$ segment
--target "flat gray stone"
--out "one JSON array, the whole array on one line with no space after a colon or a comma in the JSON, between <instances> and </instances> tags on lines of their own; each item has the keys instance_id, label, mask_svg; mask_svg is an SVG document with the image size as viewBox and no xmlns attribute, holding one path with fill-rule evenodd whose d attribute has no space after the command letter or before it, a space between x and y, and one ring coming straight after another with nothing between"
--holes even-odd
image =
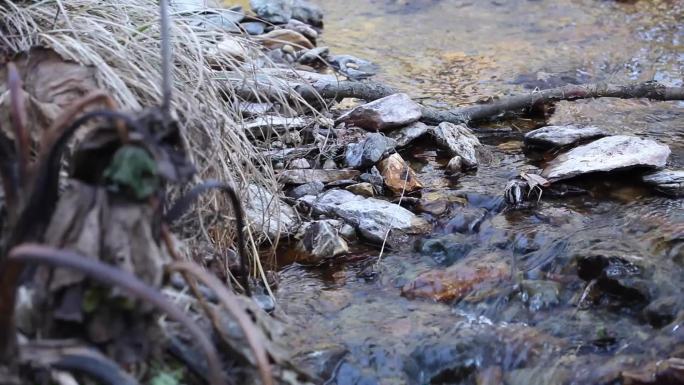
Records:
<instances>
[{"instance_id":1,"label":"flat gray stone","mask_svg":"<svg viewBox=\"0 0 684 385\"><path fill-rule=\"evenodd\" d=\"M640 167L645 168L660 169L664 167L671 150L666 146L649 139L644 139L632 136L618 135L606 137L578 147L560 155L549 163L540 175L552 182L572 178L580 175L597 172L606 172L622 170Z\"/></svg>"},{"instance_id":2,"label":"flat gray stone","mask_svg":"<svg viewBox=\"0 0 684 385\"><path fill-rule=\"evenodd\" d=\"M416 139L422 136L428 132L430 127L425 124L421 122L415 122L400 129L391 132L386 135L393 139L397 142L397 147L404 147L408 145Z\"/></svg>"},{"instance_id":3,"label":"flat gray stone","mask_svg":"<svg viewBox=\"0 0 684 385\"><path fill-rule=\"evenodd\" d=\"M390 241L409 234L421 234L430 231L430 226L428 222L400 206L389 202L373 198L365 198L345 190L330 190L318 198L313 204L314 211L328 215L335 216L353 225L366 239L378 243L382 243L389 229Z\"/></svg>"},{"instance_id":4,"label":"flat gray stone","mask_svg":"<svg viewBox=\"0 0 684 385\"><path fill-rule=\"evenodd\" d=\"M440 146L448 150L451 156L460 156L462 161L463 168L468 169L477 168L478 164L477 149L481 144L478 139L469 128L463 125L458 125L447 122L442 122L436 127L431 127L430 132Z\"/></svg>"},{"instance_id":5,"label":"flat gray stone","mask_svg":"<svg viewBox=\"0 0 684 385\"><path fill-rule=\"evenodd\" d=\"M379 133L370 133L361 142L348 145L345 154L345 162L348 167L363 169L372 166L380 160L386 155L394 150L396 146L396 141Z\"/></svg>"},{"instance_id":6,"label":"flat gray stone","mask_svg":"<svg viewBox=\"0 0 684 385\"><path fill-rule=\"evenodd\" d=\"M667 195L675 197L680 197L684 196L684 170L663 170L653 173L644 175L643 180L645 183L651 185L657 190Z\"/></svg>"},{"instance_id":7,"label":"flat gray stone","mask_svg":"<svg viewBox=\"0 0 684 385\"><path fill-rule=\"evenodd\" d=\"M403 93L397 93L359 106L340 117L338 121L343 122L372 131L383 131L401 127L410 124L419 120L421 116L421 111L420 106L407 95Z\"/></svg>"},{"instance_id":8,"label":"flat gray stone","mask_svg":"<svg viewBox=\"0 0 684 385\"><path fill-rule=\"evenodd\" d=\"M539 148L543 149L566 146L582 141L601 138L607 136L606 132L596 126L578 127L571 124L566 126L547 126L528 132L524 137L524 142L526 146Z\"/></svg>"}]
</instances>

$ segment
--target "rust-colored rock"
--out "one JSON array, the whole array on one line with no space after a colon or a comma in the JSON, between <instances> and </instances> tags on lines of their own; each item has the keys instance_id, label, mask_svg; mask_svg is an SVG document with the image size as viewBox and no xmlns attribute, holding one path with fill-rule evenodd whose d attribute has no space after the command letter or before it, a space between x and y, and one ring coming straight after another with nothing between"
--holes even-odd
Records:
<instances>
[{"instance_id":1,"label":"rust-colored rock","mask_svg":"<svg viewBox=\"0 0 684 385\"><path fill-rule=\"evenodd\" d=\"M505 263L482 260L465 260L444 270L430 270L423 273L402 288L402 295L409 298L425 298L442 301L460 300L480 287L497 282L511 273L508 267Z\"/></svg>"},{"instance_id":2,"label":"rust-colored rock","mask_svg":"<svg viewBox=\"0 0 684 385\"><path fill-rule=\"evenodd\" d=\"M277 29L263 35L258 36L257 38L263 46L269 49L276 49L288 44L293 46L297 49L310 49L314 48L313 44L303 35L301 33L287 29Z\"/></svg>"},{"instance_id":3,"label":"rust-colored rock","mask_svg":"<svg viewBox=\"0 0 684 385\"><path fill-rule=\"evenodd\" d=\"M415 173L399 154L395 153L382 161L378 164L380 171L384 178L384 183L390 190L396 194L400 194L403 192L412 192L421 189L423 186L417 177Z\"/></svg>"}]
</instances>

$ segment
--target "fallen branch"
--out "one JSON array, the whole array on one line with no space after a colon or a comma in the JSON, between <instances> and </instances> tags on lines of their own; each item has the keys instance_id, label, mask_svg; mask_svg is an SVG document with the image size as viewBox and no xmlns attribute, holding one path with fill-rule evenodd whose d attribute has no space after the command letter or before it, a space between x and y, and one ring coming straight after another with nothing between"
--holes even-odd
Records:
<instances>
[{"instance_id":1,"label":"fallen branch","mask_svg":"<svg viewBox=\"0 0 684 385\"><path fill-rule=\"evenodd\" d=\"M668 87L656 82L646 82L623 85L602 84L570 85L525 94L506 97L490 103L443 110L422 106L422 121L429 123L449 122L458 124L500 118L503 114L521 112L539 104L551 103L563 100L572 100L607 97L627 99L640 98L663 101L684 100L684 87ZM307 101L314 101L321 98L339 100L350 97L372 101L390 95L399 91L381 83L345 81L334 82L324 81L319 81L309 84L302 84L295 86L295 90Z\"/></svg>"},{"instance_id":2,"label":"fallen branch","mask_svg":"<svg viewBox=\"0 0 684 385\"><path fill-rule=\"evenodd\" d=\"M422 120L427 122L436 123L446 121L454 123L465 123L496 118L508 112L519 112L539 104L551 103L563 100L572 100L607 97L627 99L638 98L645 98L662 101L675 100L684 100L684 87L667 87L656 82L646 82L626 85L594 84L580 85L570 85L534 92L530 94L511 96L491 103L451 109L447 110L438 110L424 107Z\"/></svg>"}]
</instances>

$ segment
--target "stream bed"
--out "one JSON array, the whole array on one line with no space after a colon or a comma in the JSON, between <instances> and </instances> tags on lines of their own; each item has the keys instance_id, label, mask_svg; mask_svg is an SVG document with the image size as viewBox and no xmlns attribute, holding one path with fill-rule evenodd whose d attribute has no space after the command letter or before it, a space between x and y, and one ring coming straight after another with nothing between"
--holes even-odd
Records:
<instances>
[{"instance_id":1,"label":"stream bed","mask_svg":"<svg viewBox=\"0 0 684 385\"><path fill-rule=\"evenodd\" d=\"M684 102L602 99L559 103L542 117L472 127L489 154L476 170L456 179L443 177L447 156L426 142L401 150L424 184L422 217L433 224L433 232L404 247L384 250L381 259L378 247L364 247L323 266L311 267L293 263L282 268L276 297L282 314L288 319L287 342L298 363L332 385L398 384L663 384L684 382L681 369L684 347L684 200L659 195L636 180L630 172L581 178L566 183L567 193L546 194L521 209L506 206L502 194L507 182L534 161L522 151L522 133L546 124L596 125L613 134L628 134L652 139L671 147L668 168L684 168ZM339 54L352 54L377 63L381 69L375 79L392 85L431 106L472 104L489 98L570 84L656 80L670 86L682 86L684 69L684 1L513 0L507 1L414 0L319 1L327 19L321 43Z\"/></svg>"}]
</instances>

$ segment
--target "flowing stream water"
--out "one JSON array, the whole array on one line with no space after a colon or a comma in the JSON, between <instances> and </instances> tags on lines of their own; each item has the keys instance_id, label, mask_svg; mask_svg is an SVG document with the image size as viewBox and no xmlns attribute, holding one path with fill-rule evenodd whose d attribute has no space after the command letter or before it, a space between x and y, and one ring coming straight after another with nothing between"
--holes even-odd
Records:
<instances>
[{"instance_id":1,"label":"flowing stream water","mask_svg":"<svg viewBox=\"0 0 684 385\"><path fill-rule=\"evenodd\" d=\"M585 193L548 196L524 209L507 208L501 197L506 182L533 161L521 151L521 133L544 124L594 124L611 132L651 138L672 148L668 167L684 168L684 103L603 99L558 103L554 113L544 119L521 119L473 128L491 154L478 170L453 181L443 177L444 155L427 141L403 151L426 186L423 195L434 198L434 206L420 214L434 224L434 232L403 249L387 250L379 261L377 248L364 249L325 266L309 267L293 264L283 267L276 296L281 310L290 320L286 340L299 362L332 384L616 384L639 378L642 383L666 383L648 379L658 361L684 355L684 200L661 197L639 183L633 172L572 180L567 189ZM327 19L320 45L328 45L334 54L352 54L377 63L381 69L375 80L388 83L433 106L462 105L510 94L574 83L658 80L670 86L682 86L684 70L684 1L514 0L471 1L456 0L319 0ZM441 300L402 295L402 289L425 271L455 276L453 286L435 289L449 291ZM487 268L502 273L494 277L478 278Z\"/></svg>"}]
</instances>

